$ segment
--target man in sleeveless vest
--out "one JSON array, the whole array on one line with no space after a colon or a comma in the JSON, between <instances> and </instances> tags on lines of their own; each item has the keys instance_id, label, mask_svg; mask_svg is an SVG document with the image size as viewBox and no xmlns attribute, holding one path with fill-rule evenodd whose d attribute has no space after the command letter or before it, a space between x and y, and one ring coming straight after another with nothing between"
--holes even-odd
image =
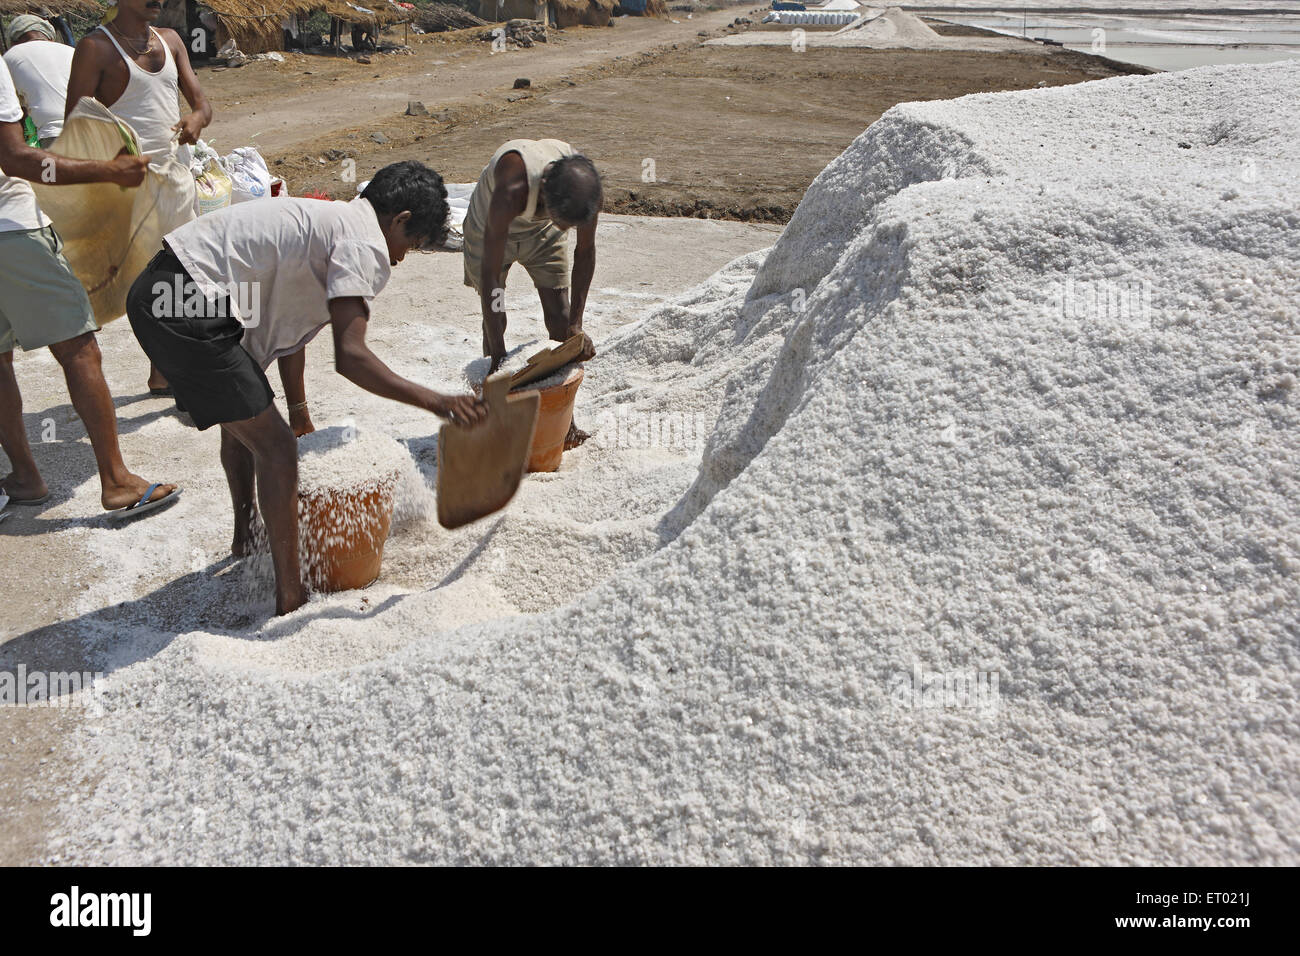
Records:
<instances>
[{"instance_id":1,"label":"man in sleeveless vest","mask_svg":"<svg viewBox=\"0 0 1300 956\"><path fill-rule=\"evenodd\" d=\"M65 114L70 114L82 97L94 97L137 131L142 151L153 156L174 154L177 147L195 144L204 128L212 122L212 112L191 65L184 42L174 30L152 26L162 12L162 0L117 0L102 25L89 33L77 44L69 79ZM171 395L167 381L152 365L148 383L151 394ZM179 105L179 94L183 94L192 111L182 117Z\"/></svg>"},{"instance_id":2,"label":"man in sleeveless vest","mask_svg":"<svg viewBox=\"0 0 1300 956\"><path fill-rule=\"evenodd\" d=\"M583 332L582 318L595 264L595 234L602 197L600 178L593 163L562 140L509 140L496 151L482 173L471 198L464 226L464 282L479 293L483 319L483 355L492 357L491 372L496 370L506 355L504 289L508 269L516 261L526 269L539 294L550 339L561 342ZM588 436L571 424L566 448L579 444ZM570 228L577 232L571 272L567 239ZM594 347L588 336L581 361L595 357Z\"/></svg>"}]
</instances>

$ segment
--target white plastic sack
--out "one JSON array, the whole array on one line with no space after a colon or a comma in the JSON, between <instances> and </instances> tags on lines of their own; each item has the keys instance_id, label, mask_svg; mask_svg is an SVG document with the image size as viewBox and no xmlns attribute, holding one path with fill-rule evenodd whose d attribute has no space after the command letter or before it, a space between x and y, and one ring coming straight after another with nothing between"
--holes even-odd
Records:
<instances>
[{"instance_id":1,"label":"white plastic sack","mask_svg":"<svg viewBox=\"0 0 1300 956\"><path fill-rule=\"evenodd\" d=\"M40 204L65 242L64 255L88 293L96 319L102 325L125 314L125 296L137 276L160 249L163 236L194 218L195 183L187 167L173 155L154 157L140 187L127 188L108 183L65 185L33 183ZM103 161L113 159L126 145L139 152L139 138L133 129L94 98L82 98L66 121L63 132L49 150L59 156Z\"/></svg>"},{"instance_id":2,"label":"white plastic sack","mask_svg":"<svg viewBox=\"0 0 1300 956\"><path fill-rule=\"evenodd\" d=\"M221 165L229 175L232 183L231 203L237 203L270 197L271 175L265 161L255 147L241 147L234 149L228 156L221 158Z\"/></svg>"},{"instance_id":3,"label":"white plastic sack","mask_svg":"<svg viewBox=\"0 0 1300 956\"><path fill-rule=\"evenodd\" d=\"M458 184L446 183L449 208L448 237L445 243L446 248L455 249L463 248L464 242L463 226L468 213L470 199L477 184L473 183Z\"/></svg>"},{"instance_id":4,"label":"white plastic sack","mask_svg":"<svg viewBox=\"0 0 1300 956\"><path fill-rule=\"evenodd\" d=\"M443 244L446 249L461 249L464 243L463 226L468 213L469 203L477 183L445 183L449 208L447 241ZM369 179L357 184L357 195L361 194L369 184Z\"/></svg>"}]
</instances>

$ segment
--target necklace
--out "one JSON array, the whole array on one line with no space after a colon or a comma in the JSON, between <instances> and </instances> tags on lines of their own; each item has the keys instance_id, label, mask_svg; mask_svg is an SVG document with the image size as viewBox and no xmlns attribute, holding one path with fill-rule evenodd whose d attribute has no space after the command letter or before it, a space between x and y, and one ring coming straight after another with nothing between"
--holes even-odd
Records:
<instances>
[{"instance_id":1,"label":"necklace","mask_svg":"<svg viewBox=\"0 0 1300 956\"><path fill-rule=\"evenodd\" d=\"M129 38L122 33L114 24L110 23L109 27L126 45L135 57L139 57L148 53L152 47L153 33L150 29L147 35L146 42L143 49L137 49L136 44Z\"/></svg>"}]
</instances>

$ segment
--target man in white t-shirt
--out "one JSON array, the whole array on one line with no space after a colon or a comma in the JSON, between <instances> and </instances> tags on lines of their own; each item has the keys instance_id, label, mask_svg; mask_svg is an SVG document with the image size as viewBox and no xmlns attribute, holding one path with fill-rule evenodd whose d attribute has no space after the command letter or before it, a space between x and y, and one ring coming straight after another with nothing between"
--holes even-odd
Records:
<instances>
[{"instance_id":1,"label":"man in white t-shirt","mask_svg":"<svg viewBox=\"0 0 1300 956\"><path fill-rule=\"evenodd\" d=\"M336 371L369 392L433 412L461 426L471 426L485 419L486 409L476 397L442 395L395 374L366 346L365 335L373 300L410 249L445 240L448 210L442 177L416 161L407 161L382 168L359 197L349 202L294 199L239 204L204 216L166 235L163 249L135 281L127 297L127 315L143 349L165 377L199 429L221 425L221 455L236 516L232 551L237 557L251 552L259 502L275 569L277 614L289 613L307 600L298 555L296 439L275 405L265 369L279 358L298 354L325 325L332 326Z\"/></svg>"},{"instance_id":2,"label":"man in white t-shirt","mask_svg":"<svg viewBox=\"0 0 1300 956\"><path fill-rule=\"evenodd\" d=\"M109 162L67 159L25 145L20 121L22 113L7 67L0 60L0 442L13 470L0 481L0 488L15 504L38 505L51 495L34 460L22 419L22 399L14 373L13 350L16 344L27 351L48 347L63 369L72 402L91 440L99 471L103 508L124 514L171 497L176 486L148 482L125 468L118 444L115 408L104 377L95 333L98 328L86 293L61 253L61 241L40 209L28 180L67 185L90 182L111 182L129 188L142 183L149 161L124 154Z\"/></svg>"},{"instance_id":3,"label":"man in white t-shirt","mask_svg":"<svg viewBox=\"0 0 1300 956\"><path fill-rule=\"evenodd\" d=\"M3 58L9 70L20 101L37 127L41 147L47 149L63 128L67 92L74 48L59 41L55 28L48 22L31 14L14 17L9 26L8 33L11 48Z\"/></svg>"}]
</instances>

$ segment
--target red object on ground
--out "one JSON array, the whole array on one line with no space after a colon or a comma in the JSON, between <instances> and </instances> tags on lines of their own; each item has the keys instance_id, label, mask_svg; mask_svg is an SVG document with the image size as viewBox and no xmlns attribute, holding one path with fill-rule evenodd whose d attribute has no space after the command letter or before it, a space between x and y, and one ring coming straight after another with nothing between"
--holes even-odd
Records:
<instances>
[{"instance_id":1,"label":"red object on ground","mask_svg":"<svg viewBox=\"0 0 1300 956\"><path fill-rule=\"evenodd\" d=\"M333 592L362 588L373 582L380 574L384 545L390 529L397 478L395 473L390 479L363 489L299 492L300 539L304 545L304 571L310 585L318 591Z\"/></svg>"},{"instance_id":2,"label":"red object on ground","mask_svg":"<svg viewBox=\"0 0 1300 956\"><path fill-rule=\"evenodd\" d=\"M540 408L527 467L528 472L552 472L559 469L564 449L564 442L572 422L576 393L584 377L584 370L577 366L562 383L540 390Z\"/></svg>"}]
</instances>

